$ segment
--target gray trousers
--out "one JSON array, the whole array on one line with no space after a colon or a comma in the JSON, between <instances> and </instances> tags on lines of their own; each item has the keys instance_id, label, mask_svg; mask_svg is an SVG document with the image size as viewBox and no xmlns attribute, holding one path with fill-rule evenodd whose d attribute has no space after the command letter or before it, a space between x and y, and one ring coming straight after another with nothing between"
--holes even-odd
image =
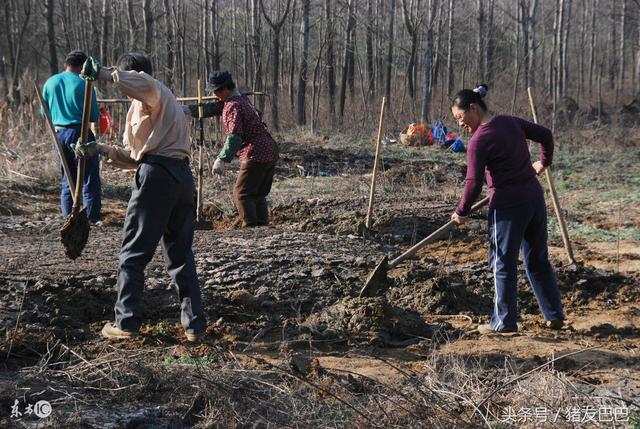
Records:
<instances>
[{"instance_id":1,"label":"gray trousers","mask_svg":"<svg viewBox=\"0 0 640 429\"><path fill-rule=\"evenodd\" d=\"M205 331L206 325L192 247L194 228L194 186L192 174L187 162L159 156L147 155L136 171L131 197L128 205L124 227L124 237L120 257L117 283L118 293L115 309L115 318L119 329L136 331L140 328L143 318L141 303L144 286L144 274L146 266L152 258L160 240L165 262L169 274L175 283L181 304L181 322L186 332L201 333Z\"/></svg>"}]
</instances>

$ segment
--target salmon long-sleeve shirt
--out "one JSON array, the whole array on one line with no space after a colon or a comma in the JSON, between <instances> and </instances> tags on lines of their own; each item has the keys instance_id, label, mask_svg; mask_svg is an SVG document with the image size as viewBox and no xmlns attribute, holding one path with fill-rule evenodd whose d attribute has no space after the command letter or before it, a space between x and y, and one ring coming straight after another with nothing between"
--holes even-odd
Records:
<instances>
[{"instance_id":1,"label":"salmon long-sleeve shirt","mask_svg":"<svg viewBox=\"0 0 640 429\"><path fill-rule=\"evenodd\" d=\"M177 102L174 94L164 84L143 72L115 70L112 74L113 81L120 91L133 100L127 113L126 124L123 136L124 148L112 146L108 156L108 163L115 167L133 170L146 154L150 154L179 159L188 159L190 155L190 147L188 123L183 107Z\"/></svg>"},{"instance_id":2,"label":"salmon long-sleeve shirt","mask_svg":"<svg viewBox=\"0 0 640 429\"><path fill-rule=\"evenodd\" d=\"M485 178L489 188L489 208L503 208L515 206L543 195L543 191L532 165L527 139L537 142L541 145L540 160L545 167L552 164L554 145L552 132L544 127L516 117L500 115L494 117L488 122L479 126L470 140L467 149L467 171L463 195L455 212L460 216L468 216L472 205L480 195Z\"/></svg>"}]
</instances>

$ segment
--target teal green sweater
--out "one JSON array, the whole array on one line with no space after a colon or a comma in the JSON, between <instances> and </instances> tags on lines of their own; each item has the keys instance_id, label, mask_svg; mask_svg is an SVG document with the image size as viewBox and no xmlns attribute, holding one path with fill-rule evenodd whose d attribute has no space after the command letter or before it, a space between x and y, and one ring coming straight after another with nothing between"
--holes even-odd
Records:
<instances>
[{"instance_id":1,"label":"teal green sweater","mask_svg":"<svg viewBox=\"0 0 640 429\"><path fill-rule=\"evenodd\" d=\"M64 126L81 123L83 110L85 85L85 81L80 78L79 75L69 71L65 71L57 74L49 78L46 82L43 89L43 97L49 108L53 124L57 126ZM92 90L92 96L90 122L97 122L99 118L99 113L97 99L95 90Z\"/></svg>"}]
</instances>

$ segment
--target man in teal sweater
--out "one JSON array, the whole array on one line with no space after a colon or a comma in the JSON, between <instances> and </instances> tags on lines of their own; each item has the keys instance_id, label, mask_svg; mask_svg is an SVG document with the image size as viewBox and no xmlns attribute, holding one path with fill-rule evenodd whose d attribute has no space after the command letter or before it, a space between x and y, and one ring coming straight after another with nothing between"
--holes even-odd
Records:
<instances>
[{"instance_id":1,"label":"man in teal sweater","mask_svg":"<svg viewBox=\"0 0 640 429\"><path fill-rule=\"evenodd\" d=\"M84 97L85 81L80 78L79 74L87 57L82 51L74 50L67 55L65 61L65 70L49 78L46 82L43 89L43 97L49 108L54 126L70 169L70 173L75 184L77 171L75 154L71 146L76 143L80 136ZM101 184L99 172L99 154L86 158L85 176L83 180L83 199L89 220L94 223L100 221L101 201ZM69 186L67 179L61 166L62 181L61 198L61 210L63 218L67 218L71 211L73 203L72 196L73 191ZM99 113L95 89L92 94L90 122L96 122L99 118ZM90 130L88 141L96 140Z\"/></svg>"}]
</instances>

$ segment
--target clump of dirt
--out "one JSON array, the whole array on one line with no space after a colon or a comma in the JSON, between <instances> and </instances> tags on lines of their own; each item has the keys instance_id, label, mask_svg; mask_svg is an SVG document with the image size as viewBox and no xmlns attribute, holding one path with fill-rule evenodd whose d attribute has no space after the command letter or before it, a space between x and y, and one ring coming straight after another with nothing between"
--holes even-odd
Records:
<instances>
[{"instance_id":1,"label":"clump of dirt","mask_svg":"<svg viewBox=\"0 0 640 429\"><path fill-rule=\"evenodd\" d=\"M372 298L345 298L324 309L318 313L311 314L306 320L303 325L310 329L313 334L324 338L329 337L365 337L378 344L389 347L405 346L418 341L422 338L430 338L433 332L432 328L426 324L416 312L400 308L390 304L385 297L374 297Z\"/></svg>"},{"instance_id":2,"label":"clump of dirt","mask_svg":"<svg viewBox=\"0 0 640 429\"><path fill-rule=\"evenodd\" d=\"M326 199L316 198L307 200L300 199L284 204L276 206L271 210L272 223L279 225L288 225L293 229L304 232L313 232L334 235L362 235L364 231L364 225L365 213L359 210L353 210L354 201L343 199Z\"/></svg>"},{"instance_id":3,"label":"clump of dirt","mask_svg":"<svg viewBox=\"0 0 640 429\"><path fill-rule=\"evenodd\" d=\"M428 263L422 265L414 264L392 279L393 284L387 295L388 299L402 307L414 309L423 315L436 314L463 314L486 315L491 313L493 306L494 285L492 275L487 269L485 263L469 263L456 266L453 271L434 263ZM581 266L577 268L560 268L556 270L560 290L565 307L578 305L582 306L594 301L617 302L632 302L640 298L640 293L634 285L638 284L639 279L637 274L625 274ZM522 266L518 273L518 303L520 312L527 314L539 314L539 307Z\"/></svg>"}]
</instances>

